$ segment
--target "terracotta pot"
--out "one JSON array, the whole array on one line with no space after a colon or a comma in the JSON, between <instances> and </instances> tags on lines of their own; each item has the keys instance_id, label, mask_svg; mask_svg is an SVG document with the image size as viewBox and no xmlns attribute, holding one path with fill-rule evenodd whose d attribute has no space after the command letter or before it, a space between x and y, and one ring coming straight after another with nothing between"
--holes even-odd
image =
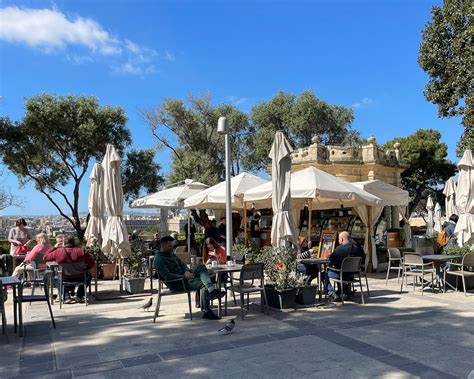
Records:
<instances>
[{"instance_id":1,"label":"terracotta pot","mask_svg":"<svg viewBox=\"0 0 474 379\"><path fill-rule=\"evenodd\" d=\"M108 280L114 279L113 278L114 271L115 265L112 263L105 263L107 264L103 264L102 267L103 279Z\"/></svg>"}]
</instances>

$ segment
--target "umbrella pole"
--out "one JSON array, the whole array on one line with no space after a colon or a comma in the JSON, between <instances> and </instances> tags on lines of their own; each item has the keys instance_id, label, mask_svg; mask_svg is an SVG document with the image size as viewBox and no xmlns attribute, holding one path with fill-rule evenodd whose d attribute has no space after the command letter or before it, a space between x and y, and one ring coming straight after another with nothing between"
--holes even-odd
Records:
<instances>
[{"instance_id":1,"label":"umbrella pole","mask_svg":"<svg viewBox=\"0 0 474 379\"><path fill-rule=\"evenodd\" d=\"M246 202L244 202L244 243L246 247L247 245L247 217Z\"/></svg>"},{"instance_id":2,"label":"umbrella pole","mask_svg":"<svg viewBox=\"0 0 474 379\"><path fill-rule=\"evenodd\" d=\"M188 209L188 221L187 226L188 230L187 237L187 244L189 257L189 261L191 261L191 232L190 234L191 228L191 221L190 223L191 217L191 211L192 210Z\"/></svg>"},{"instance_id":3,"label":"umbrella pole","mask_svg":"<svg viewBox=\"0 0 474 379\"><path fill-rule=\"evenodd\" d=\"M312 215L312 203L311 199L308 199L308 216L307 229L308 227L307 233L307 237L309 243L311 240Z\"/></svg>"}]
</instances>

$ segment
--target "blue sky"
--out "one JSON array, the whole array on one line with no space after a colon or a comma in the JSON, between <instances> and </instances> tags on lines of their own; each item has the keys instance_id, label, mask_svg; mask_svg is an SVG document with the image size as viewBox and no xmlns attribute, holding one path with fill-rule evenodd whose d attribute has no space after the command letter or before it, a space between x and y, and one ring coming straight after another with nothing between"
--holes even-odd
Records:
<instances>
[{"instance_id":1,"label":"blue sky","mask_svg":"<svg viewBox=\"0 0 474 379\"><path fill-rule=\"evenodd\" d=\"M269 99L279 90L298 94L308 88L328 102L355 108L355 127L366 137L373 134L380 144L396 136L405 136L421 128L433 128L441 131L443 141L449 145L449 158L455 161L455 145L462 131L459 119L437 119L437 108L423 98L423 89L428 79L416 62L423 27L430 18L432 6L441 3L433 0L311 1L155 1L149 0L15 1L3 0L0 18L0 113L18 121L24 114L24 98L44 92L58 94L93 95L98 97L102 105L109 104L123 107L126 111L135 146L139 148L153 147L154 143L151 133L139 116L140 109L158 105L167 97L180 98L211 92L215 103L232 102L245 111L258 102ZM24 199L24 208L10 207L2 214L56 214L54 207L30 186L20 188L15 177L4 168L0 183ZM81 188L81 211L87 211L88 179ZM156 154L166 173L170 162L168 150Z\"/></svg>"}]
</instances>

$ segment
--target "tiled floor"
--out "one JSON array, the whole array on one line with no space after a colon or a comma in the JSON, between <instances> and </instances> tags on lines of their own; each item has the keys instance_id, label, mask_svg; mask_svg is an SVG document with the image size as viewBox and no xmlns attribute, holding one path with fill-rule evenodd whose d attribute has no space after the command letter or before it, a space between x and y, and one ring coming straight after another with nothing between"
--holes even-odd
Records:
<instances>
[{"instance_id":1,"label":"tiled floor","mask_svg":"<svg viewBox=\"0 0 474 379\"><path fill-rule=\"evenodd\" d=\"M243 322L239 317L239 308L230 303L230 314L221 321L202 320L198 309L194 309L195 320L188 320L186 295L164 298L159 318L156 324L151 323L153 312L142 311L138 308L149 299L149 295L106 301L93 301L87 308L83 304L67 305L61 310L54 304L53 309L57 323L57 330L52 328L46 307L40 303L25 307L25 338L20 338L13 333L11 308L7 310L9 322L8 333L0 338L0 377L88 378L155 377L175 378L186 377L292 377L343 378L378 377L467 378L474 368L474 293L467 297L460 293L419 293L407 292L400 294L396 279L390 279L388 287L381 278L370 278L371 296L365 305L353 302L326 308L307 308L292 312L261 314L259 304L254 304ZM216 332L231 318L237 319L233 334L222 336ZM101 290L114 289L118 283L105 282L100 285Z\"/></svg>"}]
</instances>

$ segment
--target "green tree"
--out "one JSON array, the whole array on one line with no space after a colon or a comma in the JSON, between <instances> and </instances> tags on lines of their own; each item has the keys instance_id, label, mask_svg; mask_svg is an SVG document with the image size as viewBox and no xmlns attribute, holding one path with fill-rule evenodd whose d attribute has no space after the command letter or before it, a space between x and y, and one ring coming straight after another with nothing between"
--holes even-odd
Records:
<instances>
[{"instance_id":1,"label":"green tree","mask_svg":"<svg viewBox=\"0 0 474 379\"><path fill-rule=\"evenodd\" d=\"M168 148L172 154L172 160L171 171L167 180L169 184L189 178L211 185L215 184L224 178L224 137L217 134L217 123L219 117L226 116L231 130L230 134L232 150L231 165L232 175L236 175L240 172L243 149L243 137L249 125L247 115L231 105L225 104L212 106L210 94L198 97L190 97L188 106L184 101L175 99L166 99L160 106L142 111L142 115L157 139L159 148Z\"/></svg>"},{"instance_id":2,"label":"green tree","mask_svg":"<svg viewBox=\"0 0 474 379\"><path fill-rule=\"evenodd\" d=\"M164 181L163 177L159 175L161 168L159 164L154 162L155 152L153 149L133 150L126 152L126 158L122 164L121 169L122 173L123 189L124 197L126 201L139 196L141 191L144 190L148 193L156 192L163 183Z\"/></svg>"},{"instance_id":3,"label":"green tree","mask_svg":"<svg viewBox=\"0 0 474 379\"><path fill-rule=\"evenodd\" d=\"M473 38L474 34L473 7L471 0L445 0L443 6L433 6L432 11L432 19L427 24L422 32L422 40L418 60L419 65L429 75L430 79L425 88L424 94L427 100L438 105L438 116L443 117L461 116L463 125L466 129L462 139L459 144L458 154L462 154L464 148L474 148L472 135L474 126L474 98L473 87L474 47Z\"/></svg>"},{"instance_id":4,"label":"green tree","mask_svg":"<svg viewBox=\"0 0 474 379\"><path fill-rule=\"evenodd\" d=\"M305 91L299 96L280 91L271 99L256 105L252 108L251 115L252 126L248 130L245 140L246 149L243 161L246 169L257 171L265 168L269 162L268 154L276 131L283 131L295 147L310 146L312 137L317 135L321 143L326 144L357 143L360 139L360 133L350 128L353 121L353 110L341 106L331 105L316 97L312 91Z\"/></svg>"},{"instance_id":5,"label":"green tree","mask_svg":"<svg viewBox=\"0 0 474 379\"><path fill-rule=\"evenodd\" d=\"M27 99L25 104L26 112L21 122L12 122L7 118L0 118L0 157L7 168L18 177L21 185L32 182L37 190L44 194L62 216L68 220L77 232L78 236L82 239L84 234L79 217L79 205L80 185L88 169L92 159L101 160L106 150L106 143L112 143L121 152L131 144L130 132L125 126L127 119L124 111L120 107L100 106L95 97L70 96L56 97L47 93ZM67 188L68 183L72 185L72 190Z\"/></svg>"},{"instance_id":6,"label":"green tree","mask_svg":"<svg viewBox=\"0 0 474 379\"><path fill-rule=\"evenodd\" d=\"M446 159L448 149L445 143L440 142L441 136L440 132L432 129L425 130L420 128L418 131L406 137L395 138L384 145L383 148L390 148L398 141L401 145L401 163L408 165L408 169L402 173L402 187L409 192L411 199L409 206L410 213L415 210L424 210L427 196L431 194L438 196L445 181L456 173L456 166L450 161Z\"/></svg>"}]
</instances>

